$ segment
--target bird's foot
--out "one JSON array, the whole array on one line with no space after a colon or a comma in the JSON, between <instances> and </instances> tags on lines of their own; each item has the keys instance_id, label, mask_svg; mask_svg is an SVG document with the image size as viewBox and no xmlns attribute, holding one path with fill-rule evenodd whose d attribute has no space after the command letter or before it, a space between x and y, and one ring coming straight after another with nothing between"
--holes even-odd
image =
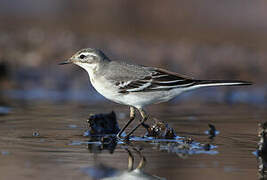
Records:
<instances>
[{"instance_id":1,"label":"bird's foot","mask_svg":"<svg viewBox=\"0 0 267 180\"><path fill-rule=\"evenodd\" d=\"M130 136L128 136L128 135L123 137L120 135L118 135L116 136L118 141L127 142L129 142Z\"/></svg>"}]
</instances>

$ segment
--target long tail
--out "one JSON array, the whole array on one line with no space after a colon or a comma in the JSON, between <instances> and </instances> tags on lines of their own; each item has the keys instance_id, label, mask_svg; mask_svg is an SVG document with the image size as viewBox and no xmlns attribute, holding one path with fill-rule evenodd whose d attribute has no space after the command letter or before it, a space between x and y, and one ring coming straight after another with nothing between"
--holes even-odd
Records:
<instances>
[{"instance_id":1,"label":"long tail","mask_svg":"<svg viewBox=\"0 0 267 180\"><path fill-rule=\"evenodd\" d=\"M196 83L193 85L196 87L200 87L217 86L235 86L248 85L252 85L252 83L251 82L243 81L227 80L196 80Z\"/></svg>"}]
</instances>

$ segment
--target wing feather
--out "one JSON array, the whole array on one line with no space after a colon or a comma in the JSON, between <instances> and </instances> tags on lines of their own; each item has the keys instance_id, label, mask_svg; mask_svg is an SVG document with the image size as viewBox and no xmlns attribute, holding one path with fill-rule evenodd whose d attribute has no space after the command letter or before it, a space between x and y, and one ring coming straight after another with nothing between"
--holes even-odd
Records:
<instances>
[{"instance_id":1,"label":"wing feather","mask_svg":"<svg viewBox=\"0 0 267 180\"><path fill-rule=\"evenodd\" d=\"M118 85L121 93L138 92L142 91L143 92L151 91L170 90L176 88L181 88L193 86L198 80L196 80L171 72L162 69L154 68L149 71L151 71L150 75L148 75L137 80L130 81L124 82L119 82Z\"/></svg>"}]
</instances>

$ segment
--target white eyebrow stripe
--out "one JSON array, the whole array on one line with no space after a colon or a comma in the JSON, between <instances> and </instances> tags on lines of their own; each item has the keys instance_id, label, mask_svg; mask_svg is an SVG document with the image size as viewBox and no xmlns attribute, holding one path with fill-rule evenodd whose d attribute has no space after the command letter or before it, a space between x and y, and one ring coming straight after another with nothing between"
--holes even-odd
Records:
<instances>
[{"instance_id":1,"label":"white eyebrow stripe","mask_svg":"<svg viewBox=\"0 0 267 180\"><path fill-rule=\"evenodd\" d=\"M90 55L91 56L95 56L96 58L96 54L95 53L83 52L82 51L81 55L85 55L86 56Z\"/></svg>"}]
</instances>

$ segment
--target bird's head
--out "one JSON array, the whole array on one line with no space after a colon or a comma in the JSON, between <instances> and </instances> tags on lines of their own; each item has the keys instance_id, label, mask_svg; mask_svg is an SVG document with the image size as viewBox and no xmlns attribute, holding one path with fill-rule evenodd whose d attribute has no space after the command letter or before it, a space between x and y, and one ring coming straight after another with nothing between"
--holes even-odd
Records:
<instances>
[{"instance_id":1,"label":"bird's head","mask_svg":"<svg viewBox=\"0 0 267 180\"><path fill-rule=\"evenodd\" d=\"M77 52L67 60L63 62L60 63L60 65L69 64L75 64L83 68L88 71L94 70L96 68L102 63L109 61L108 57L100 50L96 49L88 48L84 49L83 49Z\"/></svg>"}]
</instances>

